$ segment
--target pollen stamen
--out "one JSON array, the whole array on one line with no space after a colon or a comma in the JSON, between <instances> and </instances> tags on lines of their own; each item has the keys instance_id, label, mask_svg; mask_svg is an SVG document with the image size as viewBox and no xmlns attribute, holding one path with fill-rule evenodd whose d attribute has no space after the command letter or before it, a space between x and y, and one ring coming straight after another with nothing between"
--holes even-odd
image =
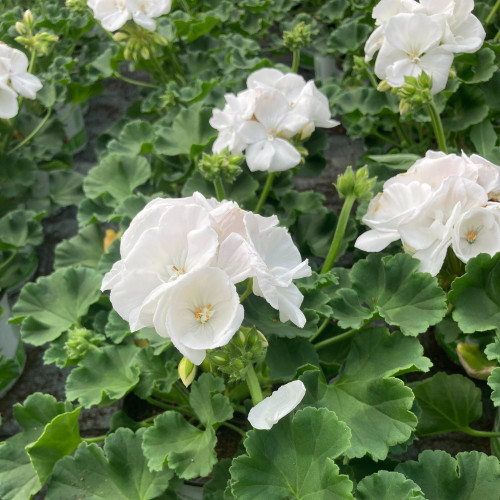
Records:
<instances>
[{"instance_id":1,"label":"pollen stamen","mask_svg":"<svg viewBox=\"0 0 500 500\"><path fill-rule=\"evenodd\" d=\"M213 315L214 311L212 310L212 306L213 305L209 304L206 306L201 306L196 309L194 313L194 315L195 319L199 321L202 325L208 322Z\"/></svg>"}]
</instances>

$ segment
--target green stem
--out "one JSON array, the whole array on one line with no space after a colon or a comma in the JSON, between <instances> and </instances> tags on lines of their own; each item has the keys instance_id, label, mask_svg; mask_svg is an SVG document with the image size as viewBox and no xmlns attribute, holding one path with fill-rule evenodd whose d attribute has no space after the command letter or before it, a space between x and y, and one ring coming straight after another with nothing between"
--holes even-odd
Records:
<instances>
[{"instance_id":1,"label":"green stem","mask_svg":"<svg viewBox=\"0 0 500 500\"><path fill-rule=\"evenodd\" d=\"M495 4L485 21L484 25L486 26L493 20L496 13L500 8L500 0L497 0L496 4Z\"/></svg>"},{"instance_id":2,"label":"green stem","mask_svg":"<svg viewBox=\"0 0 500 500\"><path fill-rule=\"evenodd\" d=\"M374 135L382 140L391 144L397 147L401 146L395 141L394 141L389 137L388 136L377 131L374 131L370 133L373 135Z\"/></svg>"},{"instance_id":3,"label":"green stem","mask_svg":"<svg viewBox=\"0 0 500 500\"><path fill-rule=\"evenodd\" d=\"M216 196L218 201L222 201L226 198L225 197L224 187L222 181L219 176L218 178L213 181L216 192Z\"/></svg>"},{"instance_id":4,"label":"green stem","mask_svg":"<svg viewBox=\"0 0 500 500\"><path fill-rule=\"evenodd\" d=\"M268 175L267 179L262 192L260 198L254 211L254 213L258 214L262 208L267 198L275 177L275 172L270 172Z\"/></svg>"},{"instance_id":5,"label":"green stem","mask_svg":"<svg viewBox=\"0 0 500 500\"><path fill-rule=\"evenodd\" d=\"M253 278L249 278L249 279L246 290L244 292L240 297L240 303L241 303L252 293L253 287Z\"/></svg>"},{"instance_id":6,"label":"green stem","mask_svg":"<svg viewBox=\"0 0 500 500\"><path fill-rule=\"evenodd\" d=\"M89 7L88 9L91 14L91 18L93 18L96 23L109 39L114 43L118 45L120 45L120 43L116 40L115 40L113 36L108 30L104 28L100 21L95 18L93 14L93 12Z\"/></svg>"},{"instance_id":7,"label":"green stem","mask_svg":"<svg viewBox=\"0 0 500 500\"><path fill-rule=\"evenodd\" d=\"M335 343L340 342L349 338L353 336L368 326L377 316L375 315L365 321L359 329L352 329L348 331L338 335L317 343L313 345L317 350Z\"/></svg>"},{"instance_id":8,"label":"green stem","mask_svg":"<svg viewBox=\"0 0 500 500\"><path fill-rule=\"evenodd\" d=\"M300 50L296 50L294 51L293 52L293 57L291 71L293 73L297 73L298 71L300 60Z\"/></svg>"},{"instance_id":9,"label":"green stem","mask_svg":"<svg viewBox=\"0 0 500 500\"><path fill-rule=\"evenodd\" d=\"M7 267L14 259L18 253L18 250L16 249L14 250L13 250L11 255L0 265L0 274L3 270L3 269Z\"/></svg>"},{"instance_id":10,"label":"green stem","mask_svg":"<svg viewBox=\"0 0 500 500\"><path fill-rule=\"evenodd\" d=\"M181 4L184 11L189 15L191 15L191 12L186 0L180 0L180 4Z\"/></svg>"},{"instance_id":11,"label":"green stem","mask_svg":"<svg viewBox=\"0 0 500 500\"><path fill-rule=\"evenodd\" d=\"M237 432L238 433L243 437L246 437L246 433L240 428L226 421L227 422L223 422L222 425Z\"/></svg>"},{"instance_id":12,"label":"green stem","mask_svg":"<svg viewBox=\"0 0 500 500\"><path fill-rule=\"evenodd\" d=\"M365 67L365 72L372 85L375 89L378 89L378 83L373 74L367 64Z\"/></svg>"},{"instance_id":13,"label":"green stem","mask_svg":"<svg viewBox=\"0 0 500 500\"><path fill-rule=\"evenodd\" d=\"M326 318L322 323L318 329L315 334L314 334L308 339L311 343L323 332L330 322L330 318Z\"/></svg>"},{"instance_id":14,"label":"green stem","mask_svg":"<svg viewBox=\"0 0 500 500\"><path fill-rule=\"evenodd\" d=\"M345 231L352 207L356 199L356 194L350 194L345 198L343 206L338 220L336 229L332 241L329 252L321 271L321 274L328 272L334 264L337 255L345 233Z\"/></svg>"},{"instance_id":15,"label":"green stem","mask_svg":"<svg viewBox=\"0 0 500 500\"><path fill-rule=\"evenodd\" d=\"M82 438L82 442L83 441L87 444L95 443L100 442L105 440L106 436L107 435L101 435L103 436L99 436L91 438Z\"/></svg>"},{"instance_id":16,"label":"green stem","mask_svg":"<svg viewBox=\"0 0 500 500\"><path fill-rule=\"evenodd\" d=\"M399 120L396 116L393 115L394 119L394 123L396 128L396 130L399 135L401 140L404 144L402 145L407 147L410 146L411 142L406 132L403 128Z\"/></svg>"},{"instance_id":17,"label":"green stem","mask_svg":"<svg viewBox=\"0 0 500 500\"><path fill-rule=\"evenodd\" d=\"M183 71L173 49L168 46L167 47L167 51L170 59L173 65L178 83L182 84L183 85L187 84L183 76Z\"/></svg>"},{"instance_id":18,"label":"green stem","mask_svg":"<svg viewBox=\"0 0 500 500\"><path fill-rule=\"evenodd\" d=\"M435 105L434 101L431 101L428 105L428 110L433 128L435 134L440 151L447 153L447 149L444 131L442 123L438 112Z\"/></svg>"},{"instance_id":19,"label":"green stem","mask_svg":"<svg viewBox=\"0 0 500 500\"><path fill-rule=\"evenodd\" d=\"M500 432L486 431L482 431L473 429L467 426L468 427L461 428L460 431L475 437L496 438L500 437Z\"/></svg>"},{"instance_id":20,"label":"green stem","mask_svg":"<svg viewBox=\"0 0 500 500\"><path fill-rule=\"evenodd\" d=\"M168 83L170 80L169 76L167 75L161 66L157 58L153 55L151 55L151 60L155 68L159 74L164 83Z\"/></svg>"},{"instance_id":21,"label":"green stem","mask_svg":"<svg viewBox=\"0 0 500 500\"><path fill-rule=\"evenodd\" d=\"M494 39L494 41L496 41L500 40L500 29L495 36Z\"/></svg>"},{"instance_id":22,"label":"green stem","mask_svg":"<svg viewBox=\"0 0 500 500\"><path fill-rule=\"evenodd\" d=\"M124 76L118 73L114 73L113 76L127 83L133 84L133 85L151 88L157 89L160 87L158 86L153 84L132 79Z\"/></svg>"},{"instance_id":23,"label":"green stem","mask_svg":"<svg viewBox=\"0 0 500 500\"><path fill-rule=\"evenodd\" d=\"M14 147L8 151L8 155L14 152L19 149L31 140L43 127L49 118L51 114L53 108L49 108L47 113L45 116L34 130L26 137L19 143Z\"/></svg>"},{"instance_id":24,"label":"green stem","mask_svg":"<svg viewBox=\"0 0 500 500\"><path fill-rule=\"evenodd\" d=\"M263 399L263 397L260 385L253 365L249 365L246 374L246 380L250 393L254 406L261 402Z\"/></svg>"}]
</instances>

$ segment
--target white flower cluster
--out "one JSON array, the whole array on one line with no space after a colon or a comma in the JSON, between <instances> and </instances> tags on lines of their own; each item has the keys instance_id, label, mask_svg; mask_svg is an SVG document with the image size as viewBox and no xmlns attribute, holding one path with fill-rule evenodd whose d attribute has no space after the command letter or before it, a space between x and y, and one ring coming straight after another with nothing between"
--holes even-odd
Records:
<instances>
[{"instance_id":1,"label":"white flower cluster","mask_svg":"<svg viewBox=\"0 0 500 500\"><path fill-rule=\"evenodd\" d=\"M385 182L383 189L370 203L363 222L371 228L357 239L355 246L365 251L378 252L394 241L401 239L405 250L421 261L420 270L436 275L440 270L450 246L458 258L464 262L481 253L494 254L500 250L500 167L477 155L468 156L429 151L425 158L420 159L405 173L397 175Z\"/></svg>"},{"instance_id":2,"label":"white flower cluster","mask_svg":"<svg viewBox=\"0 0 500 500\"><path fill-rule=\"evenodd\" d=\"M336 126L340 123L331 119L328 100L316 87L312 80L307 82L299 75L291 73L285 74L275 69L265 68L252 73L247 80L247 89L235 95L230 93L225 96L226 104L223 110L214 109L210 123L220 133L213 146L213 151L218 154L227 147L232 154L240 154L246 149L246 162L251 171L261 170L271 172L287 170L298 165L302 156L289 140L295 137L301 140L308 138L317 127L327 128Z\"/></svg>"},{"instance_id":3,"label":"white flower cluster","mask_svg":"<svg viewBox=\"0 0 500 500\"><path fill-rule=\"evenodd\" d=\"M485 37L485 32L479 20L471 13L474 7L474 0L423 0L419 2L412 0L381 0L374 9L372 14L377 27L367 41L365 47L366 61L371 60L376 51L380 50L375 65L375 73L381 80L385 79L391 87L399 87L403 85L405 76L418 77L422 71L433 78L432 93L437 93L445 88L451 66L455 53L471 53L480 49Z\"/></svg>"},{"instance_id":4,"label":"white flower cluster","mask_svg":"<svg viewBox=\"0 0 500 500\"><path fill-rule=\"evenodd\" d=\"M234 202L207 199L199 192L190 197L178 199L154 199L133 220L121 239L121 258L105 276L102 285L103 290L111 289L110 298L116 311L129 322L132 332L144 327L154 327L160 336L170 339L182 354L198 366L205 358L206 350L226 345L242 323L244 312L234 285L252 276L254 293L264 298L273 308L278 309L281 321L290 320L301 328L306 320L300 309L303 296L291 280L311 275L311 270L307 261L302 261L299 253L286 229L279 227L277 216L263 217L243 210Z\"/></svg>"},{"instance_id":5,"label":"white flower cluster","mask_svg":"<svg viewBox=\"0 0 500 500\"><path fill-rule=\"evenodd\" d=\"M156 24L153 19L169 12L171 8L171 0L87 0L87 4L92 10L96 19L100 21L105 29L112 32L116 31L124 25L127 21L132 20L137 24L151 31L155 30Z\"/></svg>"},{"instance_id":6,"label":"white flower cluster","mask_svg":"<svg viewBox=\"0 0 500 500\"><path fill-rule=\"evenodd\" d=\"M10 119L17 115L18 111L18 94L29 99L34 99L36 96L36 92L42 88L42 84L38 78L28 72L28 60L25 54L18 49L12 48L1 42L0 43L0 118Z\"/></svg>"}]
</instances>

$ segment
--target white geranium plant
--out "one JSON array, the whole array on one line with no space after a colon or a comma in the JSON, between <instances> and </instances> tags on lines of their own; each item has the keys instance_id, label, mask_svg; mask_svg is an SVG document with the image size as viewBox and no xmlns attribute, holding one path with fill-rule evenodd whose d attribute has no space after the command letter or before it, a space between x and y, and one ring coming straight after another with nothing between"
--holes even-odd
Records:
<instances>
[{"instance_id":1,"label":"white geranium plant","mask_svg":"<svg viewBox=\"0 0 500 500\"><path fill-rule=\"evenodd\" d=\"M24 500L44 491L47 499L86 498L132 499L181 498L183 481L197 482L202 498L267 499L495 499L500 489L500 320L500 180L498 35L500 6L467 0L384 0L377 2L222 1L48 0L20 6L8 0L0 21L0 288L10 288L36 268L35 247L43 242L41 219L59 206L77 205L78 233L56 244L52 273L44 265L19 293L11 317L26 344L43 347L44 362L65 370L65 401L57 401L50 391L32 394L2 415L11 430L16 419L21 431L0 442L0 498ZM88 118L126 90L129 98L116 120L88 148L93 164L87 171L74 150L68 124L75 111L88 106ZM428 436L453 432L468 435L476 451L429 450ZM353 139L359 139L357 163L331 175L340 145ZM111 421L92 433L84 423L95 407L110 407ZM313 59L322 64L329 56L333 75L313 74ZM0 357L0 378L12 368Z\"/></svg>"}]
</instances>

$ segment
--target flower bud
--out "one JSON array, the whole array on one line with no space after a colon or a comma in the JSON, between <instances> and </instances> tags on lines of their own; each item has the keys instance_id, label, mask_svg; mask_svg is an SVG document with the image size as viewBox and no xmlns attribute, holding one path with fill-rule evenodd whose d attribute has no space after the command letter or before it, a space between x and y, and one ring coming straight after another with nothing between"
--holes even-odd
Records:
<instances>
[{"instance_id":1,"label":"flower bud","mask_svg":"<svg viewBox=\"0 0 500 500\"><path fill-rule=\"evenodd\" d=\"M118 31L113 34L113 39L118 42L120 42L127 39L129 36L128 34L120 31Z\"/></svg>"},{"instance_id":2,"label":"flower bud","mask_svg":"<svg viewBox=\"0 0 500 500\"><path fill-rule=\"evenodd\" d=\"M232 183L242 171L239 165L244 159L244 155L234 155L229 152L228 147L219 153L210 155L205 153L204 152L199 162L198 166L203 176L208 180L212 182L219 179Z\"/></svg>"},{"instance_id":3,"label":"flower bud","mask_svg":"<svg viewBox=\"0 0 500 500\"><path fill-rule=\"evenodd\" d=\"M23 22L19 21L15 23L15 28L17 32L21 35L25 35L27 33L27 29L25 24Z\"/></svg>"},{"instance_id":4,"label":"flower bud","mask_svg":"<svg viewBox=\"0 0 500 500\"><path fill-rule=\"evenodd\" d=\"M410 104L405 99L401 99L400 103L399 104L399 113L402 115L408 112L411 108Z\"/></svg>"},{"instance_id":5,"label":"flower bud","mask_svg":"<svg viewBox=\"0 0 500 500\"><path fill-rule=\"evenodd\" d=\"M30 31L34 24L34 18L32 13L29 9L25 11L23 16L23 20L25 24L28 29Z\"/></svg>"},{"instance_id":6,"label":"flower bud","mask_svg":"<svg viewBox=\"0 0 500 500\"><path fill-rule=\"evenodd\" d=\"M337 182L335 186L341 198L354 195L357 201L364 201L372 198L371 191L377 178L370 178L367 166L364 166L354 172L351 166L348 166L345 172L337 177Z\"/></svg>"},{"instance_id":7,"label":"flower bud","mask_svg":"<svg viewBox=\"0 0 500 500\"><path fill-rule=\"evenodd\" d=\"M178 373L181 380L183 384L187 387L192 383L196 375L197 370L197 366L193 364L190 360L185 357L183 357L180 362L178 366Z\"/></svg>"},{"instance_id":8,"label":"flower bud","mask_svg":"<svg viewBox=\"0 0 500 500\"><path fill-rule=\"evenodd\" d=\"M381 92L385 92L389 90L391 90L392 87L388 84L387 80L383 79L385 80L380 81L380 82L377 87L377 90Z\"/></svg>"},{"instance_id":9,"label":"flower bud","mask_svg":"<svg viewBox=\"0 0 500 500\"><path fill-rule=\"evenodd\" d=\"M311 43L311 27L304 22L299 22L301 23L296 24L291 31L285 31L283 34L283 39L285 47L292 51L296 51L301 49L307 46Z\"/></svg>"},{"instance_id":10,"label":"flower bud","mask_svg":"<svg viewBox=\"0 0 500 500\"><path fill-rule=\"evenodd\" d=\"M85 328L71 328L68 332L68 339L64 346L68 359L75 363L76 363L85 357L89 351L97 349L99 345L104 338L102 335L96 334Z\"/></svg>"}]
</instances>

